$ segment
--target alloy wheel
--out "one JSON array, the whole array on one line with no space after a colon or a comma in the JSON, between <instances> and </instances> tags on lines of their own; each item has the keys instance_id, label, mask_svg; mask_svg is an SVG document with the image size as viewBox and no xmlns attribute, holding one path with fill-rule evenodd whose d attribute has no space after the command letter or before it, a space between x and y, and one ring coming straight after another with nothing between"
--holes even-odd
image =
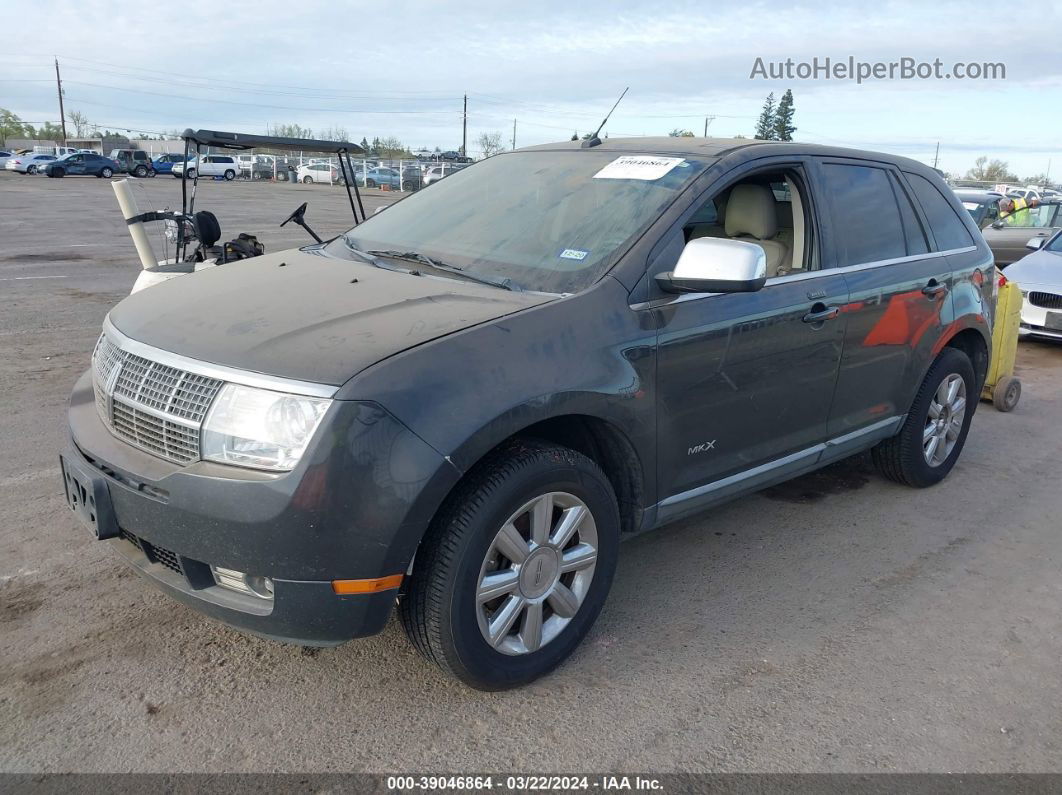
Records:
<instances>
[{"instance_id":1,"label":"alloy wheel","mask_svg":"<svg viewBox=\"0 0 1062 795\"><path fill-rule=\"evenodd\" d=\"M962 429L966 411L966 385L964 380L959 374L953 373L945 377L938 387L930 403L923 434L923 451L926 462L933 467L939 466L945 462L954 448Z\"/></svg>"},{"instance_id":2,"label":"alloy wheel","mask_svg":"<svg viewBox=\"0 0 1062 795\"><path fill-rule=\"evenodd\" d=\"M555 639L577 614L590 588L598 558L598 534L593 514L580 498L565 492L550 492L536 497L522 506L499 529L484 558L477 584L476 606L478 623L483 637L490 646L503 654L518 655L536 651Z\"/></svg>"}]
</instances>

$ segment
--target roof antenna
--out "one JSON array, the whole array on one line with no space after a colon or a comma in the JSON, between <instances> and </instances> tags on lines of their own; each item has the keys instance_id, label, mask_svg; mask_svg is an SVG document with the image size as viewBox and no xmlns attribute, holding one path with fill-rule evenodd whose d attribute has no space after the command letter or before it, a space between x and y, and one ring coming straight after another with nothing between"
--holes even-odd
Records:
<instances>
[{"instance_id":1,"label":"roof antenna","mask_svg":"<svg viewBox=\"0 0 1062 795\"><path fill-rule=\"evenodd\" d=\"M629 85L622 93L603 120L595 132L587 139L582 142L581 148L590 148L600 145L602 142L598 136L601 130L607 122L612 113L629 90Z\"/></svg>"}]
</instances>

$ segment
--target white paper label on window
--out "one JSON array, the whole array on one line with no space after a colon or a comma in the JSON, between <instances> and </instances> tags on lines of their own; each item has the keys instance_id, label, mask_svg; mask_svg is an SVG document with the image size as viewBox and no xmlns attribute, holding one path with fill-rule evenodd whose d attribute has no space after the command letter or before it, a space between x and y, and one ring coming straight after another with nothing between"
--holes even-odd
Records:
<instances>
[{"instance_id":1,"label":"white paper label on window","mask_svg":"<svg viewBox=\"0 0 1062 795\"><path fill-rule=\"evenodd\" d=\"M622 156L611 162L594 175L594 179L631 179L647 181L658 180L679 164L683 162L683 158L636 155L634 156Z\"/></svg>"}]
</instances>

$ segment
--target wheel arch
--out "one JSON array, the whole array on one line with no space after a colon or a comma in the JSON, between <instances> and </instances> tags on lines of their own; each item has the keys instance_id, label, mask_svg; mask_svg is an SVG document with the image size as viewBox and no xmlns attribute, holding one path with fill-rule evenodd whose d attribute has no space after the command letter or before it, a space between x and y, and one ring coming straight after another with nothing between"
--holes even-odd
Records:
<instances>
[{"instance_id":1,"label":"wheel arch","mask_svg":"<svg viewBox=\"0 0 1062 795\"><path fill-rule=\"evenodd\" d=\"M987 376L990 358L990 348L991 342L983 330L970 324L961 328L953 329L951 333L942 337L942 342L934 353L938 355L945 348L956 348L966 354L972 363L977 381L976 390L979 394Z\"/></svg>"}]
</instances>

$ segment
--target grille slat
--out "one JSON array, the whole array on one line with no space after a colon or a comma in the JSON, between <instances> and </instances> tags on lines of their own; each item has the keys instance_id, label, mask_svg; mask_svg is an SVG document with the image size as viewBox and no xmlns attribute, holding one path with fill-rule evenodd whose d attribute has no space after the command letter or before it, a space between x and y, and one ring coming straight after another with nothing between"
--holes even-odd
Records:
<instances>
[{"instance_id":1,"label":"grille slat","mask_svg":"<svg viewBox=\"0 0 1062 795\"><path fill-rule=\"evenodd\" d=\"M100 337L93 355L93 382L98 413L114 434L151 453L178 463L189 463L199 460L199 430L211 403L224 383L219 380L156 362L121 349L104 334Z\"/></svg>"},{"instance_id":2,"label":"grille slat","mask_svg":"<svg viewBox=\"0 0 1062 795\"><path fill-rule=\"evenodd\" d=\"M1062 295L1052 293L1033 291L1028 294L1029 301L1035 306L1043 308L1058 310L1062 310Z\"/></svg>"}]
</instances>

